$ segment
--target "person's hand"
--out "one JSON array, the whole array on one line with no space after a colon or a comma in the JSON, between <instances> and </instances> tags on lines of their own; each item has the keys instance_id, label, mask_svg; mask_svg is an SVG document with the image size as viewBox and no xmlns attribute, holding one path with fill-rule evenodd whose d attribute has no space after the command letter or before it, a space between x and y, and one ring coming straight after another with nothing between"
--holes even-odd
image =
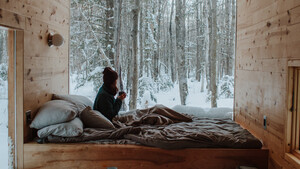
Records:
<instances>
[{"instance_id":1,"label":"person's hand","mask_svg":"<svg viewBox=\"0 0 300 169\"><path fill-rule=\"evenodd\" d=\"M121 99L119 100L124 100L126 97L127 96L125 92L123 93L119 96L117 98Z\"/></svg>"}]
</instances>

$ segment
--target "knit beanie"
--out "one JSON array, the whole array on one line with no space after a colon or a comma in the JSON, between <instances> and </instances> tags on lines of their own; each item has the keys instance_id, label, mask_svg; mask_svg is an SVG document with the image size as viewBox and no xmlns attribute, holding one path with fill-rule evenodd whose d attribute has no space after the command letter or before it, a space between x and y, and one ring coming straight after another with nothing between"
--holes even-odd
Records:
<instances>
[{"instance_id":1,"label":"knit beanie","mask_svg":"<svg viewBox=\"0 0 300 169\"><path fill-rule=\"evenodd\" d=\"M118 79L118 75L116 71L112 70L110 67L106 67L103 72L103 79L104 83L106 86L110 86Z\"/></svg>"}]
</instances>

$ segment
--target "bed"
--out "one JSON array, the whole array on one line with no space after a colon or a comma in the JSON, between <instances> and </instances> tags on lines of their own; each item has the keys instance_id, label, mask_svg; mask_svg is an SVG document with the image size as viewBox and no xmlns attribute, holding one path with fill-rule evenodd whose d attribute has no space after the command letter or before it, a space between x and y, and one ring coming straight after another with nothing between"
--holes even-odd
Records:
<instances>
[{"instance_id":1,"label":"bed","mask_svg":"<svg viewBox=\"0 0 300 169\"><path fill-rule=\"evenodd\" d=\"M167 150L159 148L135 145L112 145L75 143L73 144L68 143L66 144L38 144L34 142L24 144L24 168L46 168L50 169L67 168L102 169L106 169L109 167L116 167L119 169L196 169L235 169L239 166L252 166L261 169L268 169L268 150L263 148L261 149L239 149L207 148L193 148L174 150Z\"/></svg>"},{"instance_id":2,"label":"bed","mask_svg":"<svg viewBox=\"0 0 300 169\"><path fill-rule=\"evenodd\" d=\"M249 132L230 119L224 118L210 118L200 117L179 113L162 105L158 105L149 109L139 110L135 110L119 116L113 119L113 127L103 128L91 128L87 127L88 123L79 135L69 137L51 134L43 135L42 143L47 144L38 144L33 142L24 144L24 168L107 168L111 167L120 168L202 168L206 169L223 168L233 169L242 166L250 166L263 169L268 167L268 150L261 147L262 143ZM94 110L85 108L79 116L85 123L83 114ZM55 130L60 127L54 126Z\"/></svg>"}]
</instances>

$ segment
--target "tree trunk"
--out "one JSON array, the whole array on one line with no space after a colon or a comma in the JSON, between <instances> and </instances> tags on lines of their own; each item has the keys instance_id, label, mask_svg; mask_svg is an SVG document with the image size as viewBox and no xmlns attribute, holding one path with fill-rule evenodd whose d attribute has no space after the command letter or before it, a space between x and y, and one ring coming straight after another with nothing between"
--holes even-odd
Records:
<instances>
[{"instance_id":1,"label":"tree trunk","mask_svg":"<svg viewBox=\"0 0 300 169\"><path fill-rule=\"evenodd\" d=\"M230 44L230 38L231 40L230 34L231 30L230 19L230 9L231 3L230 5L230 0L225 0L225 16L227 16L223 19L225 19L224 28L225 32L224 43L225 44L224 47L225 48L223 52L222 50L222 54L225 53L225 58L224 65L225 75L229 75L231 71L230 70L230 51L231 47L229 46Z\"/></svg>"},{"instance_id":2,"label":"tree trunk","mask_svg":"<svg viewBox=\"0 0 300 169\"><path fill-rule=\"evenodd\" d=\"M200 92L204 92L204 79L205 73L203 68L203 72L202 70L201 75L202 73L201 78L201 87Z\"/></svg>"},{"instance_id":3,"label":"tree trunk","mask_svg":"<svg viewBox=\"0 0 300 169\"><path fill-rule=\"evenodd\" d=\"M130 110L132 109L136 109L137 104L138 80L138 41L138 30L139 14L140 2L139 0L135 0L135 6L133 10L132 9L133 17L133 27L132 31L133 43L133 48L132 46L133 52L133 68L132 85L132 89L130 95L131 95L130 100L129 106Z\"/></svg>"},{"instance_id":4,"label":"tree trunk","mask_svg":"<svg viewBox=\"0 0 300 169\"><path fill-rule=\"evenodd\" d=\"M207 59L207 53L209 49L207 43L207 36L205 36L207 31L207 12L206 14L207 8L207 3L203 2L203 5L201 5L201 13L202 11L201 20L201 24L200 28L201 40L200 42L201 46L201 65L200 63L202 75L201 76L201 81L202 79L201 86L201 92L204 92L204 80L207 79L208 79L207 72L207 65L206 67ZM204 78L205 77L207 78Z\"/></svg>"},{"instance_id":5,"label":"tree trunk","mask_svg":"<svg viewBox=\"0 0 300 169\"><path fill-rule=\"evenodd\" d=\"M120 74L121 74L120 54L120 50L121 36L121 16L122 4L122 0L115 0L114 13L114 49L114 66L119 75ZM122 80L123 79L119 78L119 89L122 90L123 90L123 87Z\"/></svg>"},{"instance_id":6,"label":"tree trunk","mask_svg":"<svg viewBox=\"0 0 300 169\"><path fill-rule=\"evenodd\" d=\"M179 60L179 66L178 70L179 82L180 98L181 102L182 105L186 105L186 99L188 94L187 79L187 74L185 56L185 34L186 30L185 29L185 5L185 0L176 0L176 15L175 19L176 25L176 45L177 51L176 49L177 56Z\"/></svg>"},{"instance_id":7,"label":"tree trunk","mask_svg":"<svg viewBox=\"0 0 300 169\"><path fill-rule=\"evenodd\" d=\"M230 54L229 52L230 57L231 61L230 59L229 68L230 70L228 75L232 76L233 74L235 58L235 45L236 33L235 35L236 29L236 0L232 0L231 9L232 9L231 16L232 14L231 18L232 16L231 20L230 39L229 47L230 45Z\"/></svg>"},{"instance_id":8,"label":"tree trunk","mask_svg":"<svg viewBox=\"0 0 300 169\"><path fill-rule=\"evenodd\" d=\"M212 48L212 43L213 39L212 34L212 17L211 6L210 1L212 0L208 0L207 2L208 10L208 20L207 18L208 22L208 28L207 28L209 33L208 40L208 55L206 59L207 59L207 62L205 63L208 63L206 72L207 76L206 77L207 83L207 87L208 91L212 92L211 91L211 64Z\"/></svg>"},{"instance_id":9,"label":"tree trunk","mask_svg":"<svg viewBox=\"0 0 300 169\"><path fill-rule=\"evenodd\" d=\"M200 81L201 77L201 68L200 63L201 65L200 56L201 58L200 53L200 35L201 37L200 32L200 21L199 8L199 4L201 3L196 2L196 29L197 33L196 38L197 47L196 52L196 80L199 81Z\"/></svg>"},{"instance_id":10,"label":"tree trunk","mask_svg":"<svg viewBox=\"0 0 300 169\"><path fill-rule=\"evenodd\" d=\"M210 10L211 14L211 21L213 22L209 23L212 25L211 30L212 30L211 35L212 33L211 46L211 73L210 77L211 91L211 107L217 107L217 95L216 72L216 61L217 39L217 16L216 18L217 9L216 11L217 5L217 1L213 0L211 0L211 6Z\"/></svg>"},{"instance_id":11,"label":"tree trunk","mask_svg":"<svg viewBox=\"0 0 300 169\"><path fill-rule=\"evenodd\" d=\"M159 73L160 70L159 69L160 51L160 40L161 18L162 14L161 13L161 8L162 2L163 1L159 0L158 7L158 14L157 18L158 22L158 26L156 32L156 51L154 53L154 65L153 76L155 83L158 79Z\"/></svg>"},{"instance_id":12,"label":"tree trunk","mask_svg":"<svg viewBox=\"0 0 300 169\"><path fill-rule=\"evenodd\" d=\"M2 63L2 59L4 55L4 49L5 51L4 47L4 42L5 44L4 40L5 42L4 31L0 30L0 65Z\"/></svg>"},{"instance_id":13,"label":"tree trunk","mask_svg":"<svg viewBox=\"0 0 300 169\"><path fill-rule=\"evenodd\" d=\"M144 29L143 22L143 1L139 2L141 3L140 6L141 6L140 11L140 15L139 19L140 17L139 24L139 38L140 52L140 56L139 71L139 77L142 77L143 76L144 62L143 47L144 49L143 44L144 44L143 39L143 29L144 31L143 27Z\"/></svg>"},{"instance_id":14,"label":"tree trunk","mask_svg":"<svg viewBox=\"0 0 300 169\"><path fill-rule=\"evenodd\" d=\"M120 62L121 59L122 61L122 58L120 58L120 54L121 34L121 20L122 4L122 0L115 0L114 5L114 44L114 56L115 54L114 61L115 59L114 64L115 68L119 75L118 82L118 87L120 91L124 91L124 88L122 76L122 70ZM127 109L127 108L125 103L123 99L121 110L124 111Z\"/></svg>"},{"instance_id":15,"label":"tree trunk","mask_svg":"<svg viewBox=\"0 0 300 169\"><path fill-rule=\"evenodd\" d=\"M112 50L113 44L114 33L113 26L114 10L113 12L114 6L114 1L112 0L106 0L106 12L105 10L106 18L106 39L106 53L107 57L111 60L111 64L114 65L114 55Z\"/></svg>"},{"instance_id":16,"label":"tree trunk","mask_svg":"<svg viewBox=\"0 0 300 169\"><path fill-rule=\"evenodd\" d=\"M128 40L127 53L127 66L126 64L127 68L127 84L126 82L127 86L126 89L127 93L129 93L129 91L132 86L131 87L132 81L132 69L133 61L132 61L133 59L132 48L130 44L132 44L132 39L130 34L129 32L127 39L128 37L127 42Z\"/></svg>"},{"instance_id":17,"label":"tree trunk","mask_svg":"<svg viewBox=\"0 0 300 169\"><path fill-rule=\"evenodd\" d=\"M169 27L170 43L170 61L171 67L170 65L171 69L171 77L173 84L176 80L176 65L175 61L176 55L176 51L173 51L177 48L174 48L173 36L172 31L172 21L174 10L174 0L172 0L171 12L170 16Z\"/></svg>"}]
</instances>

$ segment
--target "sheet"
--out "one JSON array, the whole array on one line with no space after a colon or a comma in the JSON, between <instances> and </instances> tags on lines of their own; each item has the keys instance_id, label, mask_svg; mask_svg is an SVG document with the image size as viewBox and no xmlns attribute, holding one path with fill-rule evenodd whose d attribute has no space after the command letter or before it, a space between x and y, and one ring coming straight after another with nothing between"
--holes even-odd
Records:
<instances>
[{"instance_id":1,"label":"sheet","mask_svg":"<svg viewBox=\"0 0 300 169\"><path fill-rule=\"evenodd\" d=\"M148 109L138 110L134 110L125 114L118 116L113 119L113 123L117 128L112 130L104 129L100 129L86 128L81 136L77 137L69 137L71 138L52 136L48 136L48 141L56 143L96 141L101 142L101 140L120 140L125 139L133 141L127 143L132 144L136 143L139 144L167 149L196 148L238 148L257 149L262 147L262 143L249 132L230 119L221 119L201 118L179 113L162 105L158 105Z\"/></svg>"}]
</instances>

